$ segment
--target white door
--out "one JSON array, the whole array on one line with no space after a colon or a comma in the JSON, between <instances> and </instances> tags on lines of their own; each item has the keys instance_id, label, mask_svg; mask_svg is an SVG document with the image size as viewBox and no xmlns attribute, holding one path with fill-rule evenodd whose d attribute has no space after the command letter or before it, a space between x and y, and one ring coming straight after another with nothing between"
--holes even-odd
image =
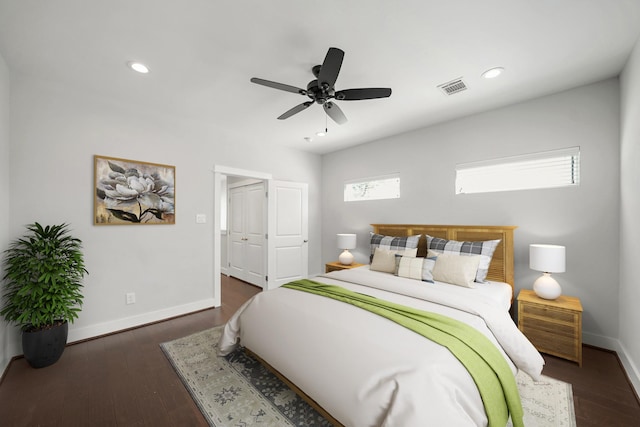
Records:
<instances>
[{"instance_id":1,"label":"white door","mask_svg":"<svg viewBox=\"0 0 640 427\"><path fill-rule=\"evenodd\" d=\"M265 231L266 221L265 210L266 194L263 182L252 186L247 186L245 217L246 222L245 229L245 247L245 281L264 288L266 275L266 261Z\"/></svg>"},{"instance_id":2,"label":"white door","mask_svg":"<svg viewBox=\"0 0 640 427\"><path fill-rule=\"evenodd\" d=\"M302 183L269 180L268 206L268 276L267 289L272 289L294 280L308 277L308 184Z\"/></svg>"},{"instance_id":3,"label":"white door","mask_svg":"<svg viewBox=\"0 0 640 427\"><path fill-rule=\"evenodd\" d=\"M266 195L263 183L231 188L229 192L229 224L228 228L229 250L229 274L257 286L264 287L265 283L266 258L265 253L265 203Z\"/></svg>"},{"instance_id":4,"label":"white door","mask_svg":"<svg viewBox=\"0 0 640 427\"><path fill-rule=\"evenodd\" d=\"M229 247L228 258L228 271L231 276L244 280L244 246L245 241L244 232L244 217L246 192L240 187L229 190L228 215L228 242Z\"/></svg>"}]
</instances>

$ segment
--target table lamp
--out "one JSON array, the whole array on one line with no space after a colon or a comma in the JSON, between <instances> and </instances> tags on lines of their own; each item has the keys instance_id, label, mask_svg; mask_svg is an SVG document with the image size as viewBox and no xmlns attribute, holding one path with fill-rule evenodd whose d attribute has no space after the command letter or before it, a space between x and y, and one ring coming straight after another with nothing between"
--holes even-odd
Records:
<instances>
[{"instance_id":1,"label":"table lamp","mask_svg":"<svg viewBox=\"0 0 640 427\"><path fill-rule=\"evenodd\" d=\"M538 271L542 271L543 275L536 280L533 285L533 290L539 297L550 300L558 298L561 294L561 287L555 279L551 277L551 273L558 273L565 272L565 247L561 246L544 244L530 244L530 268Z\"/></svg>"},{"instance_id":2,"label":"table lamp","mask_svg":"<svg viewBox=\"0 0 640 427\"><path fill-rule=\"evenodd\" d=\"M356 234L337 234L337 247L344 250L339 257L339 262L344 265L351 265L354 260L354 256L348 250L356 248Z\"/></svg>"}]
</instances>

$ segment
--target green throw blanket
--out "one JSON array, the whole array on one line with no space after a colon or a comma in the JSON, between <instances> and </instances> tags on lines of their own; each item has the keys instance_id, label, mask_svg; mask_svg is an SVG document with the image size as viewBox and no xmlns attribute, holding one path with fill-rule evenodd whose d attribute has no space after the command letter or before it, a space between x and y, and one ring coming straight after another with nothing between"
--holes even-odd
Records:
<instances>
[{"instance_id":1,"label":"green throw blanket","mask_svg":"<svg viewBox=\"0 0 640 427\"><path fill-rule=\"evenodd\" d=\"M505 427L510 413L514 427L523 427L523 412L519 394L515 380L510 368L500 352L489 339L472 327L449 317L412 308L348 290L342 287L324 284L304 279L285 284L283 287L316 294L351 304L389 319L449 349L454 356L466 367L476 384L482 398L490 427Z\"/></svg>"}]
</instances>

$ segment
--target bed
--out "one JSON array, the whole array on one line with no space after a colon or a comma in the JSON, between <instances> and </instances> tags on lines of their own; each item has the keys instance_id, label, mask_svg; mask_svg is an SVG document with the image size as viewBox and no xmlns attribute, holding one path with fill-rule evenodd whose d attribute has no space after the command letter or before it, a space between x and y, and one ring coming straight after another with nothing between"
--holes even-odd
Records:
<instances>
[{"instance_id":1,"label":"bed","mask_svg":"<svg viewBox=\"0 0 640 427\"><path fill-rule=\"evenodd\" d=\"M488 414L473 376L450 350L386 318L343 302L310 293L284 287L258 294L243 305L226 324L219 346L220 355L228 354L241 344L282 377L336 425L364 427L368 426L461 425L488 425ZM372 224L372 248L375 236L386 236L382 241L400 237L418 236L414 254L391 250L396 261L396 273L376 271L377 255L383 252L382 245L372 250L371 265L333 272L312 279L326 285L334 285L355 294L454 319L470 326L492 343L491 351L499 353L512 378L520 369L537 380L542 370L543 359L533 346L516 327L508 312L513 296L513 234L515 227ZM477 261L478 256L450 258L445 250L436 257L435 244L443 242L477 242L498 241L491 256L484 280L469 287L437 281L427 282L398 273L398 263L435 260Z\"/></svg>"}]
</instances>

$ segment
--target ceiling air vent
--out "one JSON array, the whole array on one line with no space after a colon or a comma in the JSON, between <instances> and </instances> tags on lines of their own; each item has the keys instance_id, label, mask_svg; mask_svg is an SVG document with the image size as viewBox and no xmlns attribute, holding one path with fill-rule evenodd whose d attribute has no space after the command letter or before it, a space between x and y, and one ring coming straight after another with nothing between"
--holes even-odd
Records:
<instances>
[{"instance_id":1,"label":"ceiling air vent","mask_svg":"<svg viewBox=\"0 0 640 427\"><path fill-rule=\"evenodd\" d=\"M447 95L450 95L466 90L467 88L466 84L463 82L462 77L437 86Z\"/></svg>"}]
</instances>

